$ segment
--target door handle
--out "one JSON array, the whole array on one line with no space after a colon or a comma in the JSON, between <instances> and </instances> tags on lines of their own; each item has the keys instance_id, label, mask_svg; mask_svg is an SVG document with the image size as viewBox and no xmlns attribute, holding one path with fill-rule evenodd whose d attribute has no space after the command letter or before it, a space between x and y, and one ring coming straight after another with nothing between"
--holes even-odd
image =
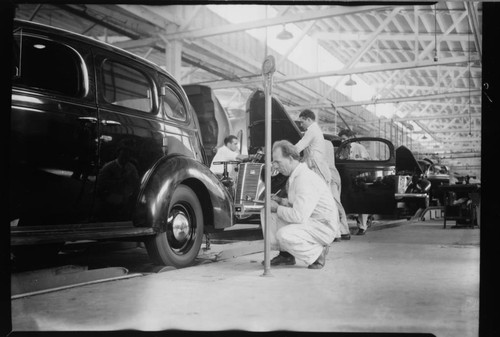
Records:
<instances>
[{"instance_id":1,"label":"door handle","mask_svg":"<svg viewBox=\"0 0 500 337\"><path fill-rule=\"evenodd\" d=\"M78 117L79 120L86 121L93 123L96 123L97 122L97 118L93 117Z\"/></svg>"},{"instance_id":2,"label":"door handle","mask_svg":"<svg viewBox=\"0 0 500 337\"><path fill-rule=\"evenodd\" d=\"M110 120L101 120L100 122L101 124L106 126L109 125L121 125L121 123L116 121Z\"/></svg>"},{"instance_id":3,"label":"door handle","mask_svg":"<svg viewBox=\"0 0 500 337\"><path fill-rule=\"evenodd\" d=\"M113 137L108 135L102 135L98 138L103 142L108 142L112 141Z\"/></svg>"}]
</instances>

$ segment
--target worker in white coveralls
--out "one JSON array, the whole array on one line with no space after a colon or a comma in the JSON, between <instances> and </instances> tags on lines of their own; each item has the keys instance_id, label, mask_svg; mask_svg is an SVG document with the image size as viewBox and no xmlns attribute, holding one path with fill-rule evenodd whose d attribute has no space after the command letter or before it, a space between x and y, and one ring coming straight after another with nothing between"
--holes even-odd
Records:
<instances>
[{"instance_id":1,"label":"worker in white coveralls","mask_svg":"<svg viewBox=\"0 0 500 337\"><path fill-rule=\"evenodd\" d=\"M271 249L281 251L278 255L271 260L271 266L284 265L294 265L296 258L305 262L309 269L320 269L324 267L329 245L338 236L339 230L338 210L329 187L320 176L308 168L306 164L300 162L300 155L295 146L286 140L282 140L274 143L272 150L273 164L281 174L288 176L288 198L273 196L270 205L271 211L269 225L269 240ZM265 236L265 210L262 210L261 215L262 228Z\"/></svg>"},{"instance_id":2,"label":"worker in white coveralls","mask_svg":"<svg viewBox=\"0 0 500 337\"><path fill-rule=\"evenodd\" d=\"M323 132L315 120L316 118L314 113L310 110L305 109L299 115L299 120L301 121L302 127L306 130L300 141L295 144L298 152L304 151L304 162L306 162L309 168L321 176L327 184L330 184L331 178L331 173L325 157L326 156L325 149Z\"/></svg>"},{"instance_id":3,"label":"worker in white coveralls","mask_svg":"<svg viewBox=\"0 0 500 337\"><path fill-rule=\"evenodd\" d=\"M224 140L224 145L219 148L211 163L210 170L218 176L222 178L223 172L223 165L215 165L214 162L235 161L242 161L248 158L248 155L240 154L238 151L239 142L237 137L233 135L228 135ZM228 176L235 179L237 174L235 170L236 165L230 163L227 168L228 172Z\"/></svg>"},{"instance_id":4,"label":"worker in white coveralls","mask_svg":"<svg viewBox=\"0 0 500 337\"><path fill-rule=\"evenodd\" d=\"M360 160L369 160L370 157L368 152L364 146L356 142L352 142L345 147L348 153L341 154L343 159ZM368 227L368 223L369 214L359 213L357 223L358 230L355 235L365 235ZM339 132L338 136L344 141L355 138L355 133L351 130L344 129Z\"/></svg>"},{"instance_id":5,"label":"worker in white coveralls","mask_svg":"<svg viewBox=\"0 0 500 337\"><path fill-rule=\"evenodd\" d=\"M341 199L340 195L341 191L341 178L339 173L335 165L335 158L334 147L331 141L324 139L325 144L326 156L327 160L331 173L332 178L330 183L330 187L339 212L340 239L338 236L334 241L345 240L350 240L351 237L346 213L341 203Z\"/></svg>"}]
</instances>

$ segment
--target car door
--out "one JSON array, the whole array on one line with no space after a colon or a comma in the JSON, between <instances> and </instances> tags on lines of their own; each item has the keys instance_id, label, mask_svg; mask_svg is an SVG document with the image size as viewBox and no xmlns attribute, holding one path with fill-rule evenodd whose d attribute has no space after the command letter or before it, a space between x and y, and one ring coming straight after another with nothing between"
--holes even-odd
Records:
<instances>
[{"instance_id":1,"label":"car door","mask_svg":"<svg viewBox=\"0 0 500 337\"><path fill-rule=\"evenodd\" d=\"M346 213L383 214L393 214L396 207L395 195L395 153L393 144L389 141L381 138L371 137L364 137L362 138L350 139L340 144L335 151L335 158L336 166L341 178L341 201ZM367 155L363 156L355 156L353 151L361 146L366 150Z\"/></svg>"},{"instance_id":2,"label":"car door","mask_svg":"<svg viewBox=\"0 0 500 337\"><path fill-rule=\"evenodd\" d=\"M84 44L62 36L49 34L42 29L19 27L14 33L12 75L12 92L10 162L11 225L50 225L70 223L79 223L88 221L92 202L92 193L95 180L95 169L97 152L95 143L97 114L95 100L95 92L92 86L93 75L91 52Z\"/></svg>"},{"instance_id":3,"label":"car door","mask_svg":"<svg viewBox=\"0 0 500 337\"><path fill-rule=\"evenodd\" d=\"M93 52L95 56L98 100L98 116L99 126L98 133L99 155L98 175L96 185L96 200L93 212L93 218L97 221L130 221L132 216L140 186L141 179L145 174L163 155L163 141L162 132L164 128L158 106L158 98L157 87L154 81L154 72L142 64L115 52L102 49L94 48Z\"/></svg>"}]
</instances>

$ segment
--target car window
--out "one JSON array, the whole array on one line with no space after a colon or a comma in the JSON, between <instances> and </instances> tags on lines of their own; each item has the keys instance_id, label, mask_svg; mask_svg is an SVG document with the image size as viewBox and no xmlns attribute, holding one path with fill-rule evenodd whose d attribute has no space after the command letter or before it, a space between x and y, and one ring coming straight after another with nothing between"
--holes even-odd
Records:
<instances>
[{"instance_id":1,"label":"car window","mask_svg":"<svg viewBox=\"0 0 500 337\"><path fill-rule=\"evenodd\" d=\"M447 166L435 165L431 167L430 172L430 173L437 174L448 174Z\"/></svg>"},{"instance_id":2,"label":"car window","mask_svg":"<svg viewBox=\"0 0 500 337\"><path fill-rule=\"evenodd\" d=\"M344 142L339 146L336 152L336 160L354 160L377 161L385 161L390 159L390 150L388 145L384 142L376 140L365 140L361 141L356 140Z\"/></svg>"},{"instance_id":3,"label":"car window","mask_svg":"<svg viewBox=\"0 0 500 337\"><path fill-rule=\"evenodd\" d=\"M144 112L151 112L153 107L153 99L152 95L153 89L151 84L147 77L141 72L131 67L114 61L106 60L102 65L102 71L103 95L105 100L109 103Z\"/></svg>"},{"instance_id":4,"label":"car window","mask_svg":"<svg viewBox=\"0 0 500 337\"><path fill-rule=\"evenodd\" d=\"M166 85L164 88L164 94L162 97L162 107L166 115L171 118L182 121L185 121L187 118L186 110L183 103L175 93L169 88Z\"/></svg>"},{"instance_id":5,"label":"car window","mask_svg":"<svg viewBox=\"0 0 500 337\"><path fill-rule=\"evenodd\" d=\"M14 35L12 66L13 85L42 90L73 97L81 97L85 94L86 82L86 69L80 56L74 49L63 44L38 37L30 36L21 32Z\"/></svg>"}]
</instances>

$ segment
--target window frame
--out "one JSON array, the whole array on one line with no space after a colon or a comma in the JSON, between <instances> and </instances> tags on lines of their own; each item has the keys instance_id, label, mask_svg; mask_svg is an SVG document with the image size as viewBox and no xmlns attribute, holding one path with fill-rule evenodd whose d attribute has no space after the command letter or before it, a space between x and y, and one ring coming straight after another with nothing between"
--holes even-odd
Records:
<instances>
[{"instance_id":1,"label":"window frame","mask_svg":"<svg viewBox=\"0 0 500 337\"><path fill-rule=\"evenodd\" d=\"M48 36L40 35L35 32L25 31L23 27L16 29L13 33L13 49L16 45L15 40L17 34L21 38L19 43L20 49L18 59L21 63L20 69L18 70L20 75L15 76L11 73L11 78L14 86L21 89L32 90L38 92L43 92L62 97L74 99L84 99L89 95L90 89L90 85L88 68L86 63L80 52L74 47L63 40L57 40ZM38 39L46 42L47 43L59 46L69 51L68 54L72 54L74 60L78 70L80 87L75 95L70 95L63 92L46 88L23 84L23 83L14 83L15 78L18 77L22 78L22 64L23 58L22 51L24 47L23 37L28 37L32 39ZM16 67L18 66L12 63L12 67Z\"/></svg>"},{"instance_id":2,"label":"window frame","mask_svg":"<svg viewBox=\"0 0 500 337\"><path fill-rule=\"evenodd\" d=\"M174 121L178 123L189 124L191 119L189 113L190 107L190 103L183 98L183 95L179 94L179 90L174 86L168 80L164 79L160 89L162 94L160 95L161 99L160 98L159 104L161 107L162 114L166 119ZM173 116L167 114L163 106L164 99L166 95L163 94L163 89L167 90L173 93L173 94L179 101L183 105L185 112L185 118L183 119L177 118Z\"/></svg>"},{"instance_id":3,"label":"window frame","mask_svg":"<svg viewBox=\"0 0 500 337\"><path fill-rule=\"evenodd\" d=\"M383 138L371 137L360 137L356 138L348 139L342 142L339 146L335 148L335 162L353 162L351 163L360 162L383 163L390 162L395 159L393 143L388 140ZM355 142L378 142L384 144L388 152L388 159L362 159L340 158L339 156L343 148L348 144L352 143Z\"/></svg>"},{"instance_id":4,"label":"window frame","mask_svg":"<svg viewBox=\"0 0 500 337\"><path fill-rule=\"evenodd\" d=\"M158 93L156 84L152 77L148 72L143 70L140 63L136 63L128 60L124 61L121 58L110 56L108 52L99 56L100 60L98 63L98 82L98 105L106 105L115 109L124 109L143 115L143 116L154 117L158 115ZM140 73L147 82L150 88L151 110L146 111L125 105L116 104L107 100L105 94L104 67L105 63L114 63Z\"/></svg>"}]
</instances>

